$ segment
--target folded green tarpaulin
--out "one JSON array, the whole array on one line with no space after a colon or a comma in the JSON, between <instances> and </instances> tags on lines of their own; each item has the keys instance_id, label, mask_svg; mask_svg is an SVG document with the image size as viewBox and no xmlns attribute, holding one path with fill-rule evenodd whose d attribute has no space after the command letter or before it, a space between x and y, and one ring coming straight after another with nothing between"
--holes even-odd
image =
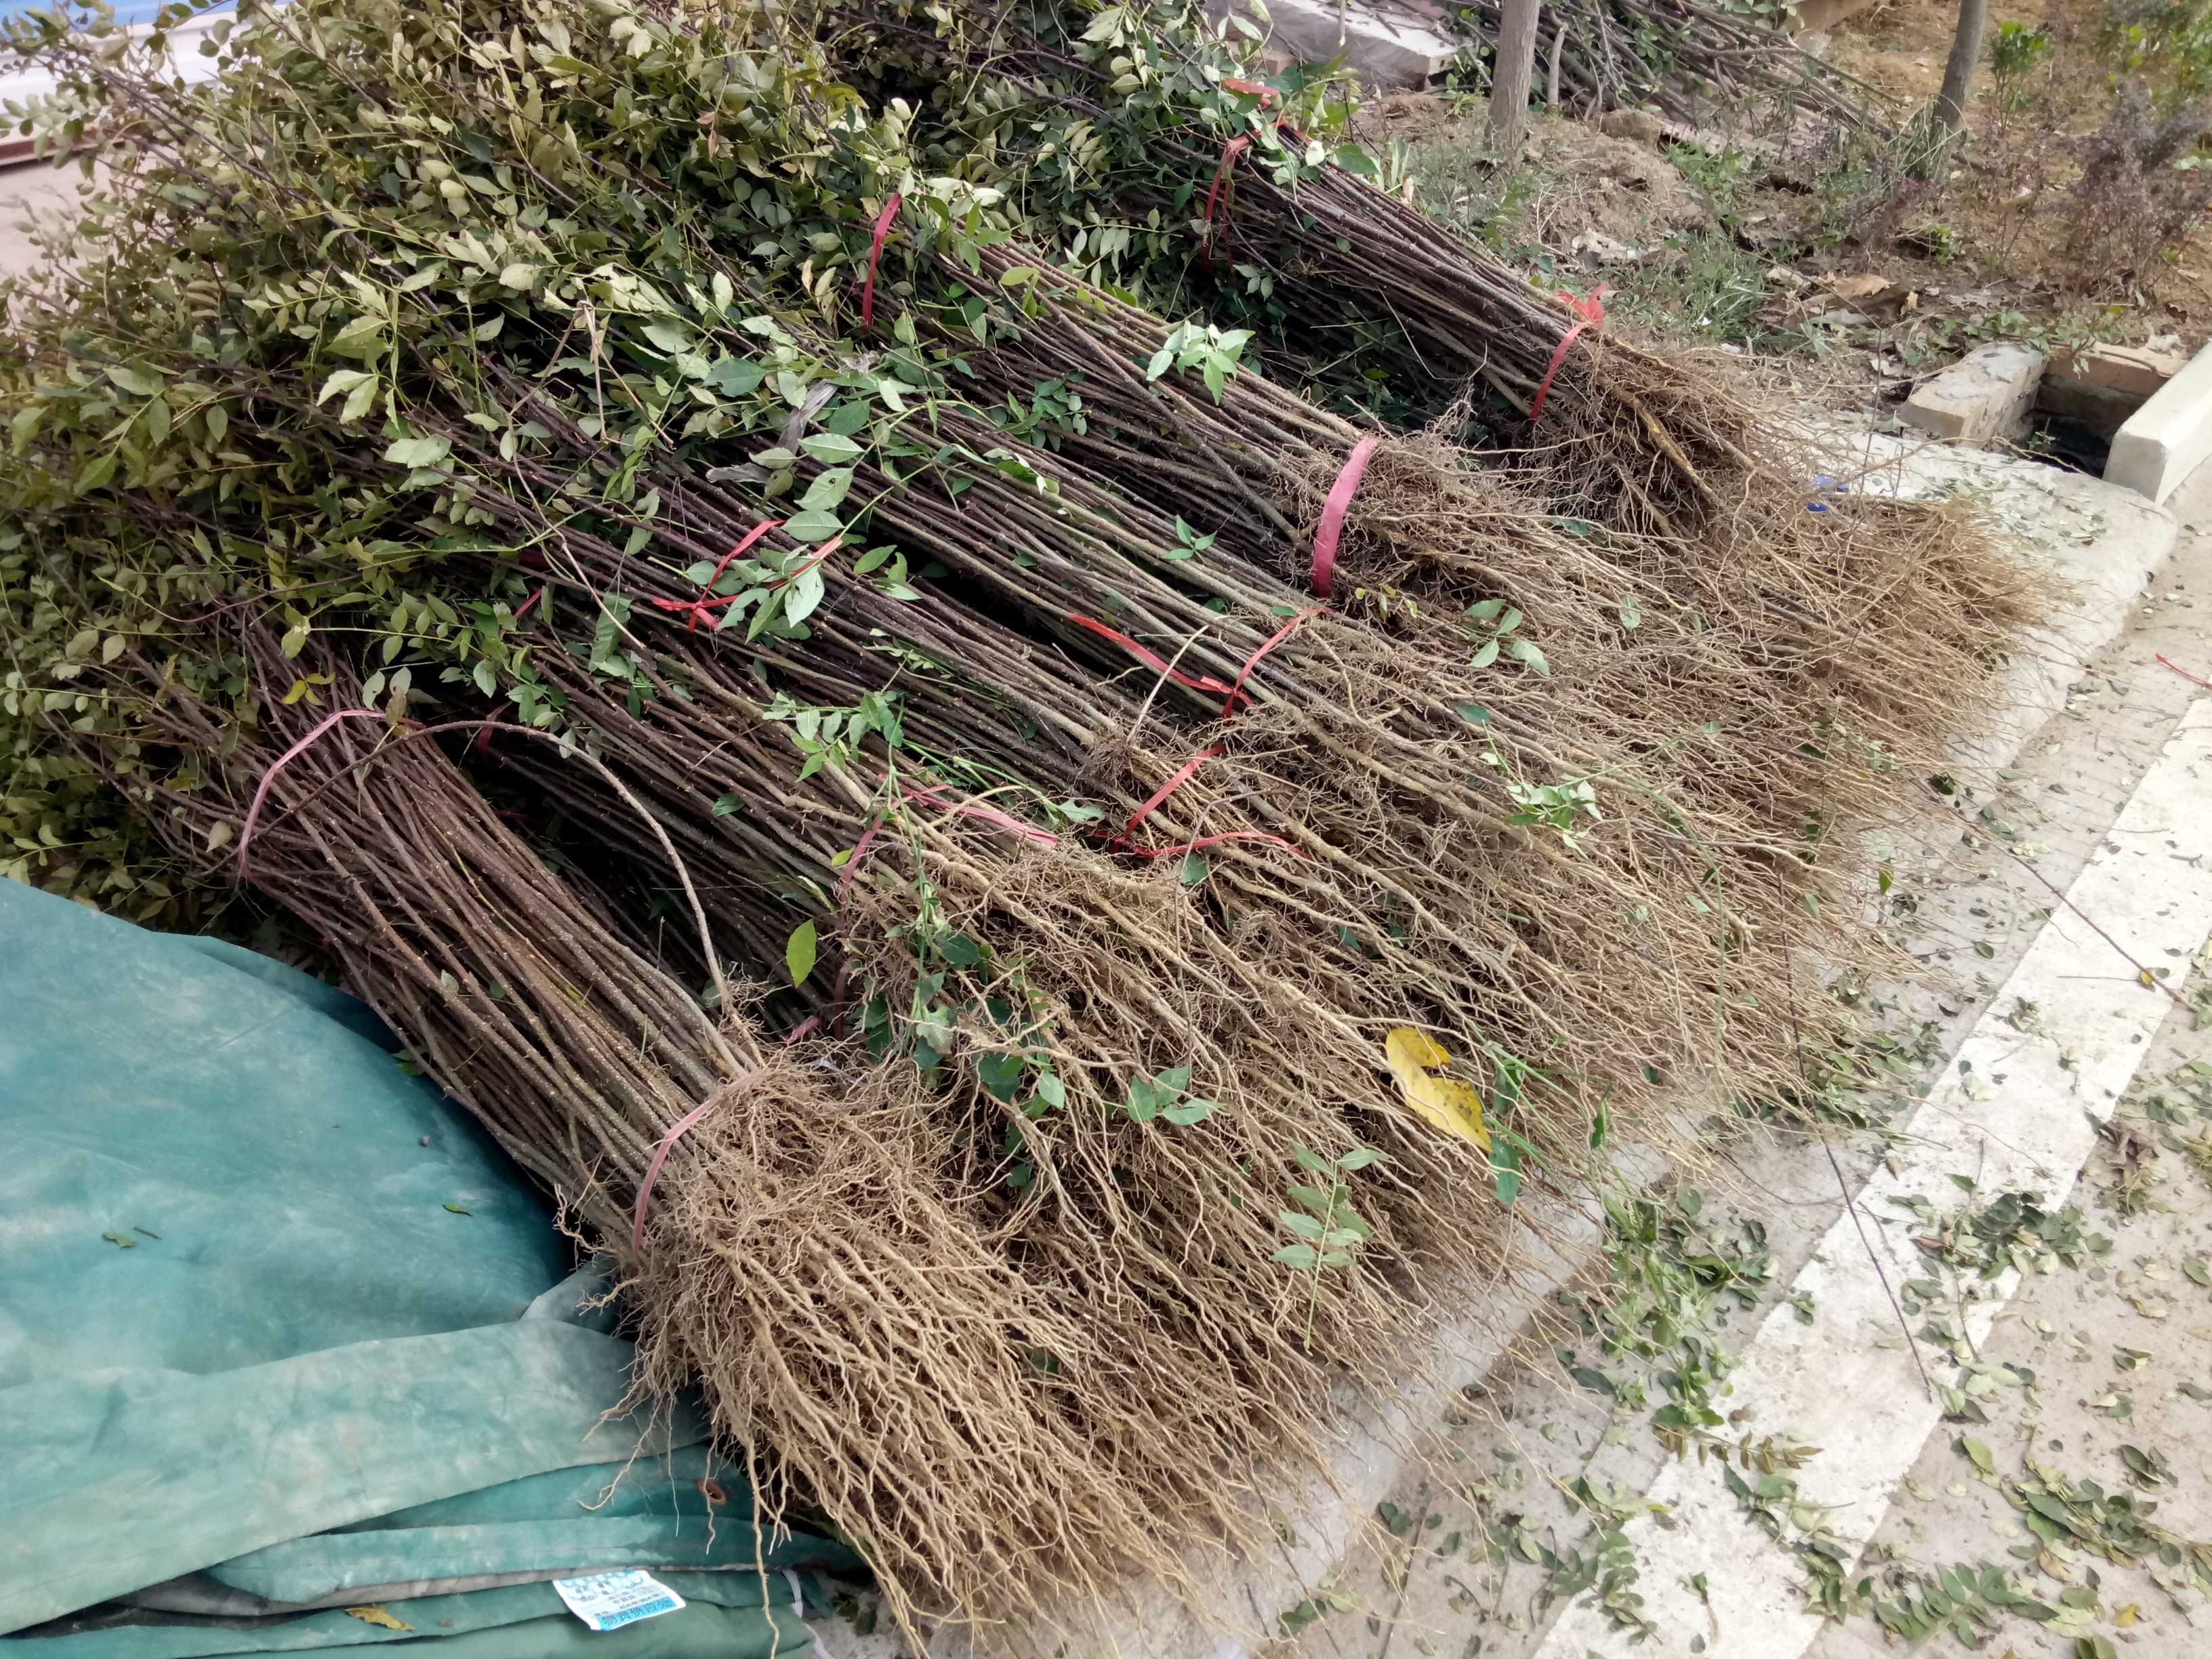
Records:
<instances>
[{"instance_id":1,"label":"folded green tarpaulin","mask_svg":"<svg viewBox=\"0 0 2212 1659\"><path fill-rule=\"evenodd\" d=\"M708 1578L752 1582L754 1602L641 1621L719 1632L717 1654L769 1653L730 1639L719 1621L763 1618L758 1597L784 1565L855 1566L848 1552L805 1536L757 1540L743 1480L709 1460L699 1413L619 1418L633 1353L604 1313L581 1310L599 1281L573 1262L544 1205L464 1112L400 1066L379 1022L353 1000L281 964L218 942L153 933L15 884L0 882L0 1632L19 1631L105 1602L237 1594L293 1605L375 1587L626 1566L752 1567ZM210 1654L307 1646L398 1637L339 1613L248 1632L143 1626L44 1638L85 1656ZM465 1643L559 1610L540 1583L470 1591L472 1624L417 1626ZM595 1633L568 1619L576 1637L659 1654L678 1634Z\"/></svg>"},{"instance_id":2,"label":"folded green tarpaulin","mask_svg":"<svg viewBox=\"0 0 2212 1659\"><path fill-rule=\"evenodd\" d=\"M436 1659L557 1659L588 1654L595 1659L761 1659L805 1652L813 1640L784 1575L772 1572L765 1581L756 1573L655 1574L687 1602L684 1608L608 1632L593 1632L569 1613L550 1583L538 1583L398 1601L370 1609L407 1628L394 1628L339 1611L314 1613L256 1631L137 1626L22 1643L27 1659L215 1659L215 1656L281 1653L437 1638ZM817 1601L805 1612L821 1612Z\"/></svg>"}]
</instances>

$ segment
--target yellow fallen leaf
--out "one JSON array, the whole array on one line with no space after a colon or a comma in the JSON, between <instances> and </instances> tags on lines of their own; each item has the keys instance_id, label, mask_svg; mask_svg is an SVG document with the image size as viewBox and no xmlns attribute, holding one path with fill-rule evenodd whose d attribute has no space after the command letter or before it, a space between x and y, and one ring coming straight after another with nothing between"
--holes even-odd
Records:
<instances>
[{"instance_id":1,"label":"yellow fallen leaf","mask_svg":"<svg viewBox=\"0 0 2212 1659\"><path fill-rule=\"evenodd\" d=\"M2125 1628L2133 1626L2139 1617L2139 1604L2130 1603L2121 1607L2115 1613L2112 1622L2118 1627Z\"/></svg>"},{"instance_id":2,"label":"yellow fallen leaf","mask_svg":"<svg viewBox=\"0 0 2212 1659\"><path fill-rule=\"evenodd\" d=\"M415 1627L400 1620L380 1606L372 1604L343 1608L345 1613L370 1625L395 1631L412 1632Z\"/></svg>"},{"instance_id":3,"label":"yellow fallen leaf","mask_svg":"<svg viewBox=\"0 0 2212 1659\"><path fill-rule=\"evenodd\" d=\"M1431 1069L1450 1064L1451 1054L1431 1037L1413 1028L1394 1028L1386 1036L1385 1053L1388 1062L1409 1105L1431 1125L1490 1151L1492 1143L1483 1121L1480 1095L1473 1086L1455 1079L1431 1075Z\"/></svg>"}]
</instances>

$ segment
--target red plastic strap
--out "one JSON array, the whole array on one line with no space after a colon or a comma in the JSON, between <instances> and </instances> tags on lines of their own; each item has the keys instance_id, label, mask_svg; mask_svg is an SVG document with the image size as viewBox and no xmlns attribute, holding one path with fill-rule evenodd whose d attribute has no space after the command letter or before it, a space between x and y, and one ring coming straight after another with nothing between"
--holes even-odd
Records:
<instances>
[{"instance_id":1,"label":"red plastic strap","mask_svg":"<svg viewBox=\"0 0 2212 1659\"><path fill-rule=\"evenodd\" d=\"M1285 847L1301 858L1311 859L1306 852L1282 836L1255 830L1238 830L1216 834L1171 847L1148 848L1136 846L1117 837L1113 844L1113 850L1124 851L1147 860L1194 852L1222 842L1242 839L1261 840Z\"/></svg>"},{"instance_id":2,"label":"red plastic strap","mask_svg":"<svg viewBox=\"0 0 2212 1659\"><path fill-rule=\"evenodd\" d=\"M1559 342L1532 403L1528 420L1533 426L1539 419L1549 391L1575 339L1586 331L1602 325L1607 317L1601 300L1614 290L1602 285L1585 301L1564 289L1558 295L1583 319L1574 325Z\"/></svg>"},{"instance_id":3,"label":"red plastic strap","mask_svg":"<svg viewBox=\"0 0 2212 1659\"><path fill-rule=\"evenodd\" d=\"M1328 607L1316 606L1301 612L1291 618L1254 653L1243 665L1231 690L1231 697L1243 696L1248 703L1254 701L1241 690L1259 662L1307 620L1327 611ZM1235 711L1225 701L1221 718L1226 721Z\"/></svg>"},{"instance_id":4,"label":"red plastic strap","mask_svg":"<svg viewBox=\"0 0 2212 1659\"><path fill-rule=\"evenodd\" d=\"M2160 653L2156 653L2156 659L2173 672L2203 687L2212 690L2212 682L2180 667Z\"/></svg>"},{"instance_id":5,"label":"red plastic strap","mask_svg":"<svg viewBox=\"0 0 2212 1659\"><path fill-rule=\"evenodd\" d=\"M1243 134L1231 138L1224 146L1208 195L1204 217L1206 231L1200 250L1201 264L1208 270L1212 270L1214 237L1213 229L1217 209L1225 198L1226 187L1237 159L1253 142L1250 135Z\"/></svg>"},{"instance_id":6,"label":"red plastic strap","mask_svg":"<svg viewBox=\"0 0 2212 1659\"><path fill-rule=\"evenodd\" d=\"M1190 689L1212 693L1223 693L1250 702L1238 689L1212 676L1192 677L1182 673L1166 660L1126 634L1080 614L1070 612L1069 620L1115 642L1150 666Z\"/></svg>"},{"instance_id":7,"label":"red plastic strap","mask_svg":"<svg viewBox=\"0 0 2212 1659\"><path fill-rule=\"evenodd\" d=\"M1013 832L1039 845L1054 845L1060 838L1054 834L1027 823L1003 811L976 802L945 799L946 789L939 785L920 789L908 788L903 791L904 798L910 802L942 806L954 814L978 818Z\"/></svg>"},{"instance_id":8,"label":"red plastic strap","mask_svg":"<svg viewBox=\"0 0 2212 1659\"><path fill-rule=\"evenodd\" d=\"M1279 95L1274 88L1245 80L1224 76L1221 84L1228 89L1259 98L1263 106L1273 103Z\"/></svg>"},{"instance_id":9,"label":"red plastic strap","mask_svg":"<svg viewBox=\"0 0 2212 1659\"><path fill-rule=\"evenodd\" d=\"M841 907L853 881L872 842L883 827L883 821L879 814L864 831L846 865L838 889L839 903Z\"/></svg>"},{"instance_id":10,"label":"red plastic strap","mask_svg":"<svg viewBox=\"0 0 2212 1659\"><path fill-rule=\"evenodd\" d=\"M702 586L700 599L692 602L655 598L651 602L655 607L674 613L690 613L687 631L695 631L702 616L713 607L731 603L737 596L713 597L713 589L729 563L741 556L770 531L782 525L783 520L766 520L757 526L723 557Z\"/></svg>"},{"instance_id":11,"label":"red plastic strap","mask_svg":"<svg viewBox=\"0 0 2212 1659\"><path fill-rule=\"evenodd\" d=\"M1378 440L1370 436L1357 442L1327 495L1316 534L1312 565L1312 586L1316 594L1328 599L1332 593L1334 568L1336 561L1342 522Z\"/></svg>"},{"instance_id":12,"label":"red plastic strap","mask_svg":"<svg viewBox=\"0 0 2212 1659\"><path fill-rule=\"evenodd\" d=\"M1125 827L1125 832L1133 832L1139 825L1194 775L1206 760L1218 757L1224 751L1218 745L1204 750L1194 756L1167 780L1129 818Z\"/></svg>"},{"instance_id":13,"label":"red plastic strap","mask_svg":"<svg viewBox=\"0 0 2212 1659\"><path fill-rule=\"evenodd\" d=\"M342 709L331 714L292 745L271 764L258 787L240 835L237 855L240 880L248 879L247 847L267 793L278 773L340 721L352 718L387 719L381 711L366 709Z\"/></svg>"},{"instance_id":14,"label":"red plastic strap","mask_svg":"<svg viewBox=\"0 0 2212 1659\"><path fill-rule=\"evenodd\" d=\"M750 1084L757 1073L746 1073L675 1123L656 1146L640 1188L635 1207L633 1237L633 1249L641 1250L647 1207L657 1177L674 1143L715 1108Z\"/></svg>"},{"instance_id":15,"label":"red plastic strap","mask_svg":"<svg viewBox=\"0 0 2212 1659\"><path fill-rule=\"evenodd\" d=\"M889 228L902 203L902 198L899 192L893 192L887 199L874 224L868 264L862 299L862 323L864 328L872 328L873 294L878 268Z\"/></svg>"}]
</instances>

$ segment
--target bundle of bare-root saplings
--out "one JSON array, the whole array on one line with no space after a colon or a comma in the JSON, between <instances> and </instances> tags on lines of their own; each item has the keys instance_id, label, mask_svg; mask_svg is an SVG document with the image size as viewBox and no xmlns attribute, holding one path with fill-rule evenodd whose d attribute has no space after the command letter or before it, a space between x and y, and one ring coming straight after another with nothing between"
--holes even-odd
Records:
<instances>
[{"instance_id":1,"label":"bundle of bare-root saplings","mask_svg":"<svg viewBox=\"0 0 2212 1659\"><path fill-rule=\"evenodd\" d=\"M1870 947L1842 925L1859 824L1914 809L1899 780L1971 714L2033 595L1969 529L1936 512L1847 497L1818 504L1724 388L1570 331L1571 317L1362 180L1358 153L1301 137L1341 117L1334 94L1248 88L1220 36L1179 15L802 7L300 1L240 11L215 83L180 90L149 54L33 19L10 33L64 82L64 120L121 133L74 252L15 289L3 383L15 442L0 483L8 792L58 815L19 872L135 913L242 884L281 908L620 1265L647 1401L696 1385L774 1506L809 1510L868 1552L901 1618L996 1620L1098 1602L1135 1572L1190 1586L1191 1545L1255 1542L1267 1481L1325 1460L1338 1382L1387 1389L1418 1322L1486 1294L1517 1195L1584 1176L1673 1089L1774 1090L1793 1069L1792 953L1849 964ZM1346 399L1328 366L1350 334L1449 404L1470 372L1513 456L1461 448L1471 425L1394 432ZM1377 319L1419 293L1452 319L1393 333ZM1232 140L1242 190L1198 210Z\"/></svg>"}]
</instances>

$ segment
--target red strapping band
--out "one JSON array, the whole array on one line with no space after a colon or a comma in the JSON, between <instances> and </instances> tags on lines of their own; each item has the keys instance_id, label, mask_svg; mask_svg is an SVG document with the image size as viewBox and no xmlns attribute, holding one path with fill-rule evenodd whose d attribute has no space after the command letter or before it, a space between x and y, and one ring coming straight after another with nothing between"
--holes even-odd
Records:
<instances>
[{"instance_id":1,"label":"red strapping band","mask_svg":"<svg viewBox=\"0 0 2212 1659\"><path fill-rule=\"evenodd\" d=\"M872 328L873 294L878 264L889 228L902 203L902 198L899 192L892 192L886 200L874 224L868 264L862 299L862 323L864 328Z\"/></svg>"},{"instance_id":2,"label":"red strapping band","mask_svg":"<svg viewBox=\"0 0 2212 1659\"><path fill-rule=\"evenodd\" d=\"M1273 103L1279 95L1274 88L1245 80L1224 76L1220 84L1228 89L1259 98L1263 106Z\"/></svg>"},{"instance_id":3,"label":"red strapping band","mask_svg":"<svg viewBox=\"0 0 2212 1659\"><path fill-rule=\"evenodd\" d=\"M713 589L727 566L784 520L766 520L757 526L723 557L702 586L700 599L693 602L654 598L651 603L657 608L678 614L690 612L689 631L695 631L701 618L713 608L732 603L737 596L713 597Z\"/></svg>"},{"instance_id":4,"label":"red strapping band","mask_svg":"<svg viewBox=\"0 0 2212 1659\"><path fill-rule=\"evenodd\" d=\"M1190 689L1212 693L1223 693L1250 702L1237 688L1211 676L1191 677L1178 671L1171 664L1126 634L1079 613L1070 613L1069 620L1115 642L1150 666Z\"/></svg>"},{"instance_id":5,"label":"red strapping band","mask_svg":"<svg viewBox=\"0 0 2212 1659\"><path fill-rule=\"evenodd\" d=\"M1006 830L1040 845L1056 845L1059 836L1022 821L1001 811L977 802L949 799L944 786L932 786L919 789L905 788L902 794L908 802L942 806L955 814L977 818Z\"/></svg>"},{"instance_id":6,"label":"red strapping band","mask_svg":"<svg viewBox=\"0 0 2212 1659\"><path fill-rule=\"evenodd\" d=\"M2180 667L2160 653L2157 653L2156 659L2173 672L2203 687L2212 690L2212 680L2208 680Z\"/></svg>"},{"instance_id":7,"label":"red strapping band","mask_svg":"<svg viewBox=\"0 0 2212 1659\"><path fill-rule=\"evenodd\" d=\"M1231 690L1231 698L1243 697L1248 703L1253 701L1242 689L1258 663L1307 620L1328 610L1324 606L1316 606L1298 613L1285 623L1247 659ZM1221 717L1224 720L1230 719L1236 711L1225 701Z\"/></svg>"},{"instance_id":8,"label":"red strapping band","mask_svg":"<svg viewBox=\"0 0 2212 1659\"><path fill-rule=\"evenodd\" d=\"M1540 417L1550 388L1576 338L1588 330L1602 325L1606 318L1602 298L1614 290L1602 286L1584 301L1567 291L1560 291L1559 296L1583 319L1572 325L1557 345L1531 405L1528 420L1533 426Z\"/></svg>"},{"instance_id":9,"label":"red strapping band","mask_svg":"<svg viewBox=\"0 0 2212 1659\"><path fill-rule=\"evenodd\" d=\"M1326 599L1332 595L1333 576L1343 520L1378 440L1370 436L1357 441L1327 496L1316 533L1312 564L1312 586L1316 593Z\"/></svg>"},{"instance_id":10,"label":"red strapping band","mask_svg":"<svg viewBox=\"0 0 2212 1659\"><path fill-rule=\"evenodd\" d=\"M1209 270L1212 268L1213 228L1217 209L1225 198L1226 188L1237 159L1254 142L1249 133L1233 137L1225 143L1209 191L1204 216L1206 230L1200 249L1201 264Z\"/></svg>"},{"instance_id":11,"label":"red strapping band","mask_svg":"<svg viewBox=\"0 0 2212 1659\"><path fill-rule=\"evenodd\" d=\"M1204 750L1194 756L1173 775L1132 815L1125 827L1125 832L1131 832L1194 775L1206 760L1218 757L1224 751L1218 745Z\"/></svg>"},{"instance_id":12,"label":"red strapping band","mask_svg":"<svg viewBox=\"0 0 2212 1659\"><path fill-rule=\"evenodd\" d=\"M340 721L351 718L386 719L381 711L365 709L343 709L328 715L291 746L270 765L258 787L240 833L237 854L240 880L248 879L247 848L265 797L278 773Z\"/></svg>"},{"instance_id":13,"label":"red strapping band","mask_svg":"<svg viewBox=\"0 0 2212 1659\"><path fill-rule=\"evenodd\" d=\"M657 1146L639 1189L634 1220L633 1249L641 1251L648 1205L658 1176L675 1141L707 1116L714 1108L751 1083L757 1073L748 1072L692 1110L673 1125Z\"/></svg>"},{"instance_id":14,"label":"red strapping band","mask_svg":"<svg viewBox=\"0 0 2212 1659\"><path fill-rule=\"evenodd\" d=\"M1206 760L1219 757L1224 750L1217 745L1195 755L1166 781L1128 819L1123 833L1106 838L1109 849L1125 852L1149 860L1188 853L1226 840L1257 839L1285 846L1302 857L1307 856L1301 848L1280 836L1253 830L1224 832L1173 846L1152 848L1140 847L1127 838L1138 826L1195 774Z\"/></svg>"}]
</instances>

